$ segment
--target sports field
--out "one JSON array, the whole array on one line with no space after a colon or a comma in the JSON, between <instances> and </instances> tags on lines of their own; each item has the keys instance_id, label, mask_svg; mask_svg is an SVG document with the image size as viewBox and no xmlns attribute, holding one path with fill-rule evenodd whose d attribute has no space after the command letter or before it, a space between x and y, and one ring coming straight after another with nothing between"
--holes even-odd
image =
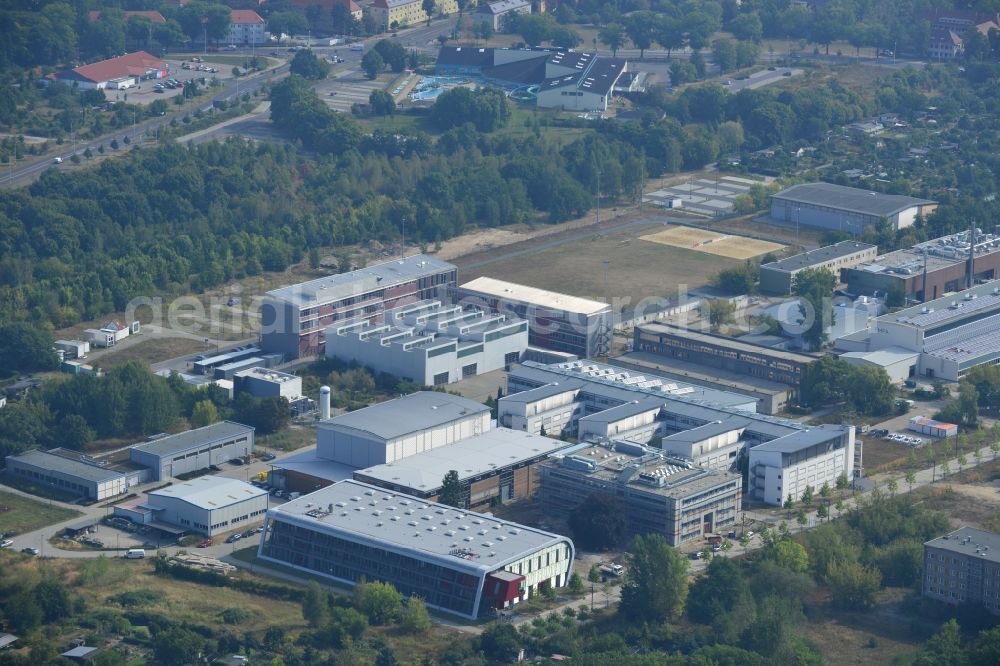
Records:
<instances>
[{"instance_id":1,"label":"sports field","mask_svg":"<svg viewBox=\"0 0 1000 666\"><path fill-rule=\"evenodd\" d=\"M460 282L466 282L482 275L597 300L605 300L605 260L607 276L607 296L619 305L635 304L643 298L676 296L680 284L689 289L706 285L719 270L738 264L738 260L722 256L710 256L698 250L644 240L642 236L664 228L662 224L638 226L609 234L599 234L569 241L559 246L524 252L518 251L515 255L470 268L460 267Z\"/></svg>"},{"instance_id":2,"label":"sports field","mask_svg":"<svg viewBox=\"0 0 1000 666\"><path fill-rule=\"evenodd\" d=\"M741 236L728 235L722 232L679 226L673 226L649 235L641 236L642 240L674 247L688 248L696 251L729 258L745 260L771 252L776 252L786 247L780 244Z\"/></svg>"}]
</instances>

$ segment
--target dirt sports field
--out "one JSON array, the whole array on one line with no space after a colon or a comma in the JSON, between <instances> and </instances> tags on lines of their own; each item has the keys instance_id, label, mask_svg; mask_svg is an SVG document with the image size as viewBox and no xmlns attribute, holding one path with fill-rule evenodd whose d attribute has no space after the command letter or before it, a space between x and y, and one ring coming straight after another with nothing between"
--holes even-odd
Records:
<instances>
[{"instance_id":1,"label":"dirt sports field","mask_svg":"<svg viewBox=\"0 0 1000 666\"><path fill-rule=\"evenodd\" d=\"M582 297L603 300L605 295L605 269L607 274L607 296L621 305L635 304L643 298L676 296L679 285L685 285L689 289L706 285L719 270L736 265L740 259L720 254L710 258L705 252L687 247L646 240L646 236L665 229L664 224L639 224L609 233L598 233L537 249L526 246L510 256L466 266L458 259L461 281L465 282L480 276L486 276ZM708 232L713 238L725 234Z\"/></svg>"},{"instance_id":2,"label":"dirt sports field","mask_svg":"<svg viewBox=\"0 0 1000 666\"><path fill-rule=\"evenodd\" d=\"M696 251L734 259L744 260L768 253L782 250L785 246L775 243L739 236L729 235L721 232L680 226L673 226L652 234L640 237L641 240L682 248L688 248Z\"/></svg>"}]
</instances>

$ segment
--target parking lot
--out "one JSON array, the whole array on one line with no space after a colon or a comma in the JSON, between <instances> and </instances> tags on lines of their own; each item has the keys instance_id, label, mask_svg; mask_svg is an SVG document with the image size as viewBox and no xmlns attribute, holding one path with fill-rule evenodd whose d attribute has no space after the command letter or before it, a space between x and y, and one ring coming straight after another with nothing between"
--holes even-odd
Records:
<instances>
[{"instance_id":1,"label":"parking lot","mask_svg":"<svg viewBox=\"0 0 1000 666\"><path fill-rule=\"evenodd\" d=\"M361 70L352 67L341 72L334 73L332 80L325 82L317 87L317 94L326 102L328 106L339 112L350 112L353 104L367 104L372 91L385 89L385 83L380 80L368 80Z\"/></svg>"},{"instance_id":2,"label":"parking lot","mask_svg":"<svg viewBox=\"0 0 1000 666\"><path fill-rule=\"evenodd\" d=\"M201 85L209 85L213 79L227 80L232 78L232 66L199 57L190 60L170 59L166 60L169 70L168 79L172 79L184 84L194 81ZM168 100L183 93L183 86L157 88L165 80L147 80L141 82L138 86L124 90L105 90L105 95L108 101L125 101L135 104L147 105L158 99Z\"/></svg>"}]
</instances>

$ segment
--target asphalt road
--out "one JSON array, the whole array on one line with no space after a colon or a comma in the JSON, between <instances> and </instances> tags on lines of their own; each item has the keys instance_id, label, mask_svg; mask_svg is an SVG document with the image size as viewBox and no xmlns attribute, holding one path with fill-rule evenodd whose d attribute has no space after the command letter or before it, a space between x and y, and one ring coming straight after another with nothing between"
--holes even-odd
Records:
<instances>
[{"instance_id":1,"label":"asphalt road","mask_svg":"<svg viewBox=\"0 0 1000 666\"><path fill-rule=\"evenodd\" d=\"M161 117L149 119L123 131L116 131L86 142L81 142L62 151L13 169L5 170L0 178L0 186L15 186L49 168L58 168L55 163L56 158L67 161L75 154L82 154L88 149L95 151L102 145L109 143L113 139L128 136L133 142L149 132L168 125L175 118L179 119L190 112L190 108L178 112L168 113ZM205 111L211 109L215 101L227 101L239 95L256 91L267 83L281 78L288 74L288 64L286 63L251 78L228 82L223 89L205 101L199 108Z\"/></svg>"}]
</instances>

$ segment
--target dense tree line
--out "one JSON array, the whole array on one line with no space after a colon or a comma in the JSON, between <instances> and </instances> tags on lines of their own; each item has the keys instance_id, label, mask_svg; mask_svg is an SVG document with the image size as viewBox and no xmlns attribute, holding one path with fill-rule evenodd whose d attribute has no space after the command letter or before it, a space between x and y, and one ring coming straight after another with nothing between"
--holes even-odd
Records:
<instances>
[{"instance_id":1,"label":"dense tree line","mask_svg":"<svg viewBox=\"0 0 1000 666\"><path fill-rule=\"evenodd\" d=\"M854 366L832 356L824 356L808 366L804 374L800 388L800 403L814 408L845 402L859 415L884 416L893 413L895 406L895 388L884 370L870 366L862 365Z\"/></svg>"},{"instance_id":2,"label":"dense tree line","mask_svg":"<svg viewBox=\"0 0 1000 666\"><path fill-rule=\"evenodd\" d=\"M226 393L214 386L203 389L188 385L176 374L166 378L154 375L146 365L136 362L127 362L99 377L76 375L60 376L45 383L20 400L11 402L0 413L0 457L33 448L64 447L83 451L94 439L125 437L136 439L153 434L176 430L186 418L201 426L223 418L232 419L253 426L262 434L275 432L288 424L289 406L285 398L255 398L244 393L231 402Z\"/></svg>"}]
</instances>

